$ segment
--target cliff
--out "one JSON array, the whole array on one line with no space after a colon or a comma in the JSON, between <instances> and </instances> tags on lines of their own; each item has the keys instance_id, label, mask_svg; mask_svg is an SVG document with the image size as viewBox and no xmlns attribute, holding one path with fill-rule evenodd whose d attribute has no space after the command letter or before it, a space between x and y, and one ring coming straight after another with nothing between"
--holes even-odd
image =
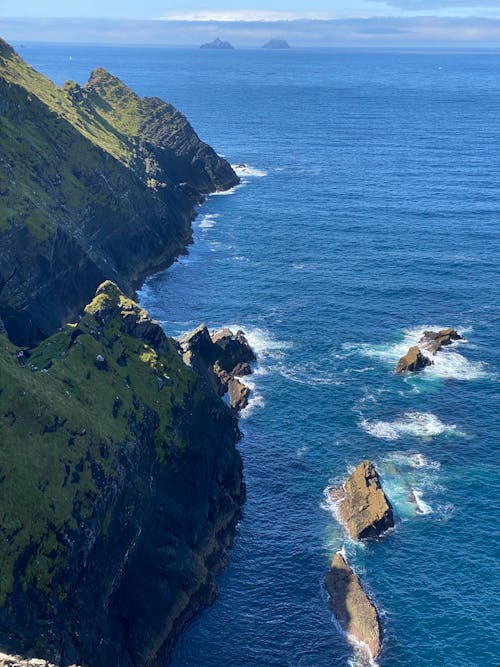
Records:
<instances>
[{"instance_id":1,"label":"cliff","mask_svg":"<svg viewBox=\"0 0 500 667\"><path fill-rule=\"evenodd\" d=\"M16 664L97 667L148 667L162 664L184 624L216 595L216 572L223 566L244 497L241 460L236 445L240 435L234 414L202 377L184 363L178 345L130 297L145 275L171 263L190 241L194 205L208 193L234 186L239 180L229 165L199 138L183 115L158 98L141 98L105 70L95 70L84 87L69 81L60 89L21 60L9 45L0 40L0 646L3 664Z\"/></svg>"},{"instance_id":2,"label":"cliff","mask_svg":"<svg viewBox=\"0 0 500 667\"><path fill-rule=\"evenodd\" d=\"M0 648L13 654L34 655L60 665L127 667L160 664L185 622L216 595L215 575L225 559L244 496L240 457L235 446L239 436L237 423L230 410L181 358L177 344L138 306L109 281L102 285L76 325L69 325L32 350L21 354L2 333L0 339L0 516L2 577L0 583Z\"/></svg>"},{"instance_id":3,"label":"cliff","mask_svg":"<svg viewBox=\"0 0 500 667\"><path fill-rule=\"evenodd\" d=\"M156 98L141 98L105 70L97 68L83 87L69 81L60 89L26 64L6 43L0 40L0 291L0 315L11 340L20 345L33 345L73 318L91 298L98 284L107 278L116 282L130 296L146 275L171 263L190 241L194 206L208 193L233 187L239 180L228 163L198 137L184 116L170 105Z\"/></svg>"}]
</instances>

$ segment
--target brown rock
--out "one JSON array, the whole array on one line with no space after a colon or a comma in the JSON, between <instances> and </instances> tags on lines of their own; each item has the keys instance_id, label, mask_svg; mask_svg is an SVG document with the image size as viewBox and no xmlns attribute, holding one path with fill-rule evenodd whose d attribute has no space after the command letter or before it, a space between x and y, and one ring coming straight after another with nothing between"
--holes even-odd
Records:
<instances>
[{"instance_id":1,"label":"brown rock","mask_svg":"<svg viewBox=\"0 0 500 667\"><path fill-rule=\"evenodd\" d=\"M380 536L382 532L394 526L394 520L392 507L382 488L378 474L372 463L366 460L358 465L342 487L329 490L330 498L337 503L340 520L347 530L352 539L362 539Z\"/></svg>"},{"instance_id":2,"label":"brown rock","mask_svg":"<svg viewBox=\"0 0 500 667\"><path fill-rule=\"evenodd\" d=\"M433 364L433 361L423 354L422 353L418 346L412 346L408 351L398 362L396 368L396 373L401 373L409 371L414 372L418 371L428 366Z\"/></svg>"},{"instance_id":3,"label":"brown rock","mask_svg":"<svg viewBox=\"0 0 500 667\"><path fill-rule=\"evenodd\" d=\"M424 331L419 343L424 348L435 355L443 346L449 345L454 341L463 339L455 329L447 328L437 332L431 331Z\"/></svg>"},{"instance_id":4,"label":"brown rock","mask_svg":"<svg viewBox=\"0 0 500 667\"><path fill-rule=\"evenodd\" d=\"M235 410L239 411L243 409L248 405L250 393L250 389L239 380L235 378L231 378L228 384L229 398L231 407Z\"/></svg>"},{"instance_id":5,"label":"brown rock","mask_svg":"<svg viewBox=\"0 0 500 667\"><path fill-rule=\"evenodd\" d=\"M380 651L382 640L382 630L377 610L374 604L370 601L359 580L344 558L341 552L337 552L332 561L330 570L325 579L325 585L330 597L330 606L339 624L349 637L366 645L371 657L376 658Z\"/></svg>"}]
</instances>

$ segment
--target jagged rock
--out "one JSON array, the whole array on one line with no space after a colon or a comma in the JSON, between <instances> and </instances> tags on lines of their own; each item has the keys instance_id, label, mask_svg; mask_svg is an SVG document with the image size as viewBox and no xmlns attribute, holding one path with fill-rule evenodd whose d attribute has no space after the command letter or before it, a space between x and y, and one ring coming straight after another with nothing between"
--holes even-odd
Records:
<instances>
[{"instance_id":1,"label":"jagged rock","mask_svg":"<svg viewBox=\"0 0 500 667\"><path fill-rule=\"evenodd\" d=\"M424 331L419 343L424 348L430 351L434 355L444 346L450 345L454 341L459 340L463 340L463 338L454 328L446 328L448 329L443 329L437 332L431 331Z\"/></svg>"},{"instance_id":2,"label":"jagged rock","mask_svg":"<svg viewBox=\"0 0 500 667\"><path fill-rule=\"evenodd\" d=\"M238 374L236 370L240 371L242 364L251 362L256 360L256 356L249 343L243 331L239 330L234 334L230 329L226 328L214 333L211 338L216 348L216 356L220 367L234 375Z\"/></svg>"},{"instance_id":3,"label":"jagged rock","mask_svg":"<svg viewBox=\"0 0 500 667\"><path fill-rule=\"evenodd\" d=\"M250 389L239 380L236 378L231 378L228 384L228 388L230 404L234 410L239 411L243 409L248 405L250 393Z\"/></svg>"},{"instance_id":4,"label":"jagged rock","mask_svg":"<svg viewBox=\"0 0 500 667\"><path fill-rule=\"evenodd\" d=\"M339 518L352 539L361 539L377 537L386 530L394 526L394 519L392 507L382 488L377 471L370 461L366 460L358 465L342 487L329 490L330 498L337 503Z\"/></svg>"},{"instance_id":5,"label":"jagged rock","mask_svg":"<svg viewBox=\"0 0 500 667\"><path fill-rule=\"evenodd\" d=\"M412 346L408 351L398 362L396 368L396 372L398 374L409 371L414 372L421 370L428 366L433 364L432 360L422 353L418 346Z\"/></svg>"},{"instance_id":6,"label":"jagged rock","mask_svg":"<svg viewBox=\"0 0 500 667\"><path fill-rule=\"evenodd\" d=\"M325 579L325 585L330 597L330 606L341 628L347 633L348 637L366 645L372 659L376 658L380 651L382 640L382 631L378 613L375 605L371 602L358 578L346 561L341 552L337 552L332 560L331 567Z\"/></svg>"},{"instance_id":7,"label":"jagged rock","mask_svg":"<svg viewBox=\"0 0 500 667\"><path fill-rule=\"evenodd\" d=\"M205 43L200 46L201 49L226 50L232 50L235 48L228 41L224 41L219 38L217 38L211 42Z\"/></svg>"},{"instance_id":8,"label":"jagged rock","mask_svg":"<svg viewBox=\"0 0 500 667\"><path fill-rule=\"evenodd\" d=\"M202 324L195 329L182 336L179 341L184 361L207 379L213 390L221 396L229 391L229 395L231 407L237 411L243 409L248 404L250 389L238 380L235 376L242 375L247 375L251 373L249 362L254 361L256 357L243 331L239 330L235 334L228 328L222 329L211 336L205 324Z\"/></svg>"}]
</instances>

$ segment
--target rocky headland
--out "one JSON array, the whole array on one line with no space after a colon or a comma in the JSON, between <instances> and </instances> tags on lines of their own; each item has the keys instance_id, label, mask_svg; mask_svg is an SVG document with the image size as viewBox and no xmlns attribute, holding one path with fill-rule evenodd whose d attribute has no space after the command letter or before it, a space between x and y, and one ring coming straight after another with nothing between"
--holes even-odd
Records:
<instances>
[{"instance_id":1,"label":"rocky headland","mask_svg":"<svg viewBox=\"0 0 500 667\"><path fill-rule=\"evenodd\" d=\"M185 623L216 596L216 574L224 565L245 496L241 459L236 446L240 436L236 415L245 400L236 383L254 357L242 333L214 336L213 384L198 363L186 363L180 343L171 338L133 299L134 290L146 275L170 264L190 241L194 206L211 192L231 188L240 181L228 163L201 141L182 113L158 98L141 98L105 70L97 68L83 87L69 81L60 89L23 62L9 45L0 40L0 407L0 563L0 646L4 665L132 667L162 665ZM231 396L233 410L221 398L224 386Z\"/></svg>"},{"instance_id":2,"label":"rocky headland","mask_svg":"<svg viewBox=\"0 0 500 667\"><path fill-rule=\"evenodd\" d=\"M359 464L341 487L328 489L328 494L331 500L336 503L339 518L351 538L359 540L369 538L378 537L385 531L394 526L394 517L392 507L382 488L379 476L373 464L366 460Z\"/></svg>"},{"instance_id":3,"label":"rocky headland","mask_svg":"<svg viewBox=\"0 0 500 667\"><path fill-rule=\"evenodd\" d=\"M382 641L382 631L378 613L376 608L367 595L358 577L346 561L342 553L338 551L333 557L330 569L325 578L325 587L329 595L329 600L332 611L339 624L351 641L360 642L366 646L370 658L375 659L380 652Z\"/></svg>"},{"instance_id":4,"label":"rocky headland","mask_svg":"<svg viewBox=\"0 0 500 667\"><path fill-rule=\"evenodd\" d=\"M107 278L115 281L130 297L147 275L169 265L190 244L194 206L207 194L234 186L240 181L228 163L199 138L185 117L171 105L157 98L141 98L105 69L96 69L83 87L71 81L59 88L26 64L6 43L0 40L0 223L0 316L11 340L20 345L34 345L67 321L71 321L91 298L98 284Z\"/></svg>"}]
</instances>

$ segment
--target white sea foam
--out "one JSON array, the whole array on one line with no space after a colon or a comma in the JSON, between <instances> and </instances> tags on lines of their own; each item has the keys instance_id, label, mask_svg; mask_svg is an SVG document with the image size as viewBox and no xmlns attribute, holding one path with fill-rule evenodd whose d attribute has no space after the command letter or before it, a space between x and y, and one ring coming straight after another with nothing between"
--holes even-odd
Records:
<instances>
[{"instance_id":1,"label":"white sea foam","mask_svg":"<svg viewBox=\"0 0 500 667\"><path fill-rule=\"evenodd\" d=\"M249 177L250 178L260 178L265 177L269 174L264 170L253 167L247 164L240 163L231 165L236 174L241 178Z\"/></svg>"},{"instance_id":2,"label":"white sea foam","mask_svg":"<svg viewBox=\"0 0 500 667\"><path fill-rule=\"evenodd\" d=\"M427 496L431 496L436 500L443 491L439 483L439 474L440 466L439 462L430 459L421 453L391 452L377 465L383 479L384 488L399 516L403 519L439 513L441 505L432 501L432 505L427 501Z\"/></svg>"},{"instance_id":3,"label":"white sea foam","mask_svg":"<svg viewBox=\"0 0 500 667\"><path fill-rule=\"evenodd\" d=\"M449 346L443 347L436 355L432 355L426 350L422 348L422 353L429 357L434 363L426 368L417 375L410 375L406 379L413 380L417 378L439 379L472 380L488 377L484 362L469 360L456 350L467 342L466 339L452 342ZM436 331L445 328L441 325L424 325L405 330L403 339L394 344L383 345L357 344L344 344L343 350L349 354L360 353L365 356L378 359L392 366L407 352L409 348L417 344L425 330L432 330ZM458 329L459 333L464 334L465 329Z\"/></svg>"},{"instance_id":4,"label":"white sea foam","mask_svg":"<svg viewBox=\"0 0 500 667\"><path fill-rule=\"evenodd\" d=\"M212 214L207 214L202 217L200 222L198 226L201 229L210 229L215 226L217 220L220 216L220 214L214 213Z\"/></svg>"},{"instance_id":5,"label":"white sea foam","mask_svg":"<svg viewBox=\"0 0 500 667\"><path fill-rule=\"evenodd\" d=\"M463 433L458 430L456 425L443 423L437 416L431 413L426 413L413 411L404 413L402 417L392 421L369 421L364 418L358 424L368 433L374 437L391 441L395 441L406 435L423 438L431 438L442 434L463 436Z\"/></svg>"}]
</instances>

